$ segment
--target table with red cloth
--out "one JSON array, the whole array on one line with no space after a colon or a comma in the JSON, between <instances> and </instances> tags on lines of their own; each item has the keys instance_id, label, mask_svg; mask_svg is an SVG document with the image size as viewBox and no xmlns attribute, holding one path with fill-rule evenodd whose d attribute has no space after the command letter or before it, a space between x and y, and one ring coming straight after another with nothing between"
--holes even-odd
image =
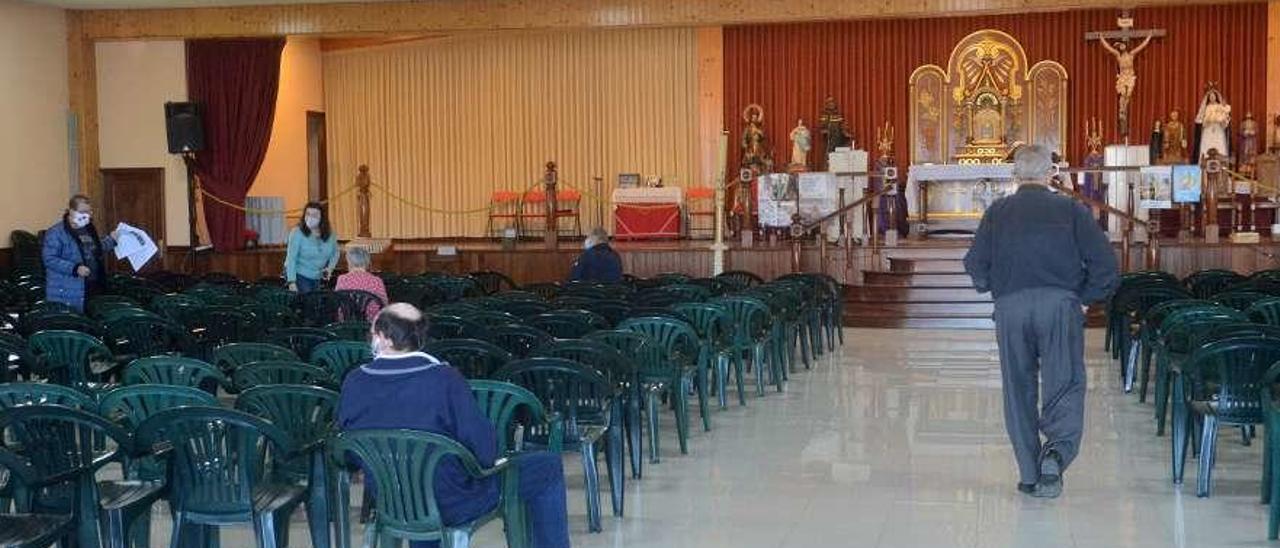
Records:
<instances>
[{"instance_id":1,"label":"table with red cloth","mask_svg":"<svg viewBox=\"0 0 1280 548\"><path fill-rule=\"evenodd\" d=\"M612 197L614 203L615 239L650 239L679 238L682 233L683 190L679 187L661 187L657 188L640 187L636 188L619 188L614 190Z\"/></svg>"}]
</instances>

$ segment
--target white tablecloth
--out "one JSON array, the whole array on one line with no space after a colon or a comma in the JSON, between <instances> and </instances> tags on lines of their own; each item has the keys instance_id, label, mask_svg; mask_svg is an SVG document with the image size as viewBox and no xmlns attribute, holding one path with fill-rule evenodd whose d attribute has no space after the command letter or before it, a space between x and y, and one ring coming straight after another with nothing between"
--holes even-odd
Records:
<instances>
[{"instance_id":1,"label":"white tablecloth","mask_svg":"<svg viewBox=\"0 0 1280 548\"><path fill-rule=\"evenodd\" d=\"M616 188L612 194L612 199L615 204L674 204L683 205L683 188L670 186L658 188L645 187L633 188Z\"/></svg>"},{"instance_id":2,"label":"white tablecloth","mask_svg":"<svg viewBox=\"0 0 1280 548\"><path fill-rule=\"evenodd\" d=\"M908 181L906 191L909 217L919 217L919 184L935 181L960 181L989 179L996 180L1012 180L1013 164L978 164L974 165L946 164L923 164L909 166Z\"/></svg>"}]
</instances>

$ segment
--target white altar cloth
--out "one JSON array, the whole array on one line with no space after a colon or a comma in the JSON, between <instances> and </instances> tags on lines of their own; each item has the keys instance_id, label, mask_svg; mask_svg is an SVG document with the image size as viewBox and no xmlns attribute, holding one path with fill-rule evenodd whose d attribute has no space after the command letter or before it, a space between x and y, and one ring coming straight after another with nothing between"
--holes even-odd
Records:
<instances>
[{"instance_id":1,"label":"white altar cloth","mask_svg":"<svg viewBox=\"0 0 1280 548\"><path fill-rule=\"evenodd\" d=\"M990 179L995 180L1011 180L1013 173L1013 164L922 164L909 166L906 191L909 217L914 219L919 218L920 210L920 184L938 181L964 181Z\"/></svg>"}]
</instances>

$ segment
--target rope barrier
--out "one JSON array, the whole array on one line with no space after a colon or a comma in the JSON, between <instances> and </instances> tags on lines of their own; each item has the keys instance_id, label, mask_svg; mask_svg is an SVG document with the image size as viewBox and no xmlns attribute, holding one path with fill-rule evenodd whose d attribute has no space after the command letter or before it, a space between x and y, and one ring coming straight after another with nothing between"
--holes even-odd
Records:
<instances>
[{"instance_id":1,"label":"rope barrier","mask_svg":"<svg viewBox=\"0 0 1280 548\"><path fill-rule=\"evenodd\" d=\"M201 187L198 188L201 195L223 206L250 214L259 215L263 215L282 214L287 216L293 214L298 214L303 212L305 207L283 210L251 208L242 205L238 205L225 200L213 194ZM337 194L318 203L327 204L357 189L357 185L352 184Z\"/></svg>"}]
</instances>

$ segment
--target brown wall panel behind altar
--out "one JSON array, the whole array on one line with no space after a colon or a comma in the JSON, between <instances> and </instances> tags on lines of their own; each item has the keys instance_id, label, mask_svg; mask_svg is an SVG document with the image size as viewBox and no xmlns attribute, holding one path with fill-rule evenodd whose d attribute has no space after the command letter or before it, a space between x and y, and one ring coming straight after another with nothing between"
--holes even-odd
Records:
<instances>
[{"instance_id":1,"label":"brown wall panel behind altar","mask_svg":"<svg viewBox=\"0 0 1280 548\"><path fill-rule=\"evenodd\" d=\"M801 116L813 128L824 95L835 95L861 149L874 149L874 127L890 120L897 129L895 147L900 165L908 163L908 78L917 67L930 63L945 67L954 45L968 34L983 29L1001 29L1020 41L1031 64L1044 60L1056 60L1068 70L1068 161L1078 165L1085 151L1085 120L1095 116L1104 122L1107 143L1116 142L1117 97L1114 90L1116 61L1098 43L1084 41L1085 32L1116 29L1117 10L1091 10L1056 13L1033 13L976 17L832 22L728 27L724 30L725 116L731 135L730 170L734 173L739 162L743 107L753 102L762 105L766 113L766 126L776 162L785 163L791 147L786 136ZM1133 142L1147 143L1153 123L1175 108L1182 111L1184 121L1193 118L1207 81L1218 81L1237 121L1250 110L1261 120L1265 118L1266 90L1267 3L1135 9L1136 29L1167 28L1168 36L1156 39L1136 57L1137 88L1130 109ZM815 152L823 143L815 131Z\"/></svg>"}]
</instances>

